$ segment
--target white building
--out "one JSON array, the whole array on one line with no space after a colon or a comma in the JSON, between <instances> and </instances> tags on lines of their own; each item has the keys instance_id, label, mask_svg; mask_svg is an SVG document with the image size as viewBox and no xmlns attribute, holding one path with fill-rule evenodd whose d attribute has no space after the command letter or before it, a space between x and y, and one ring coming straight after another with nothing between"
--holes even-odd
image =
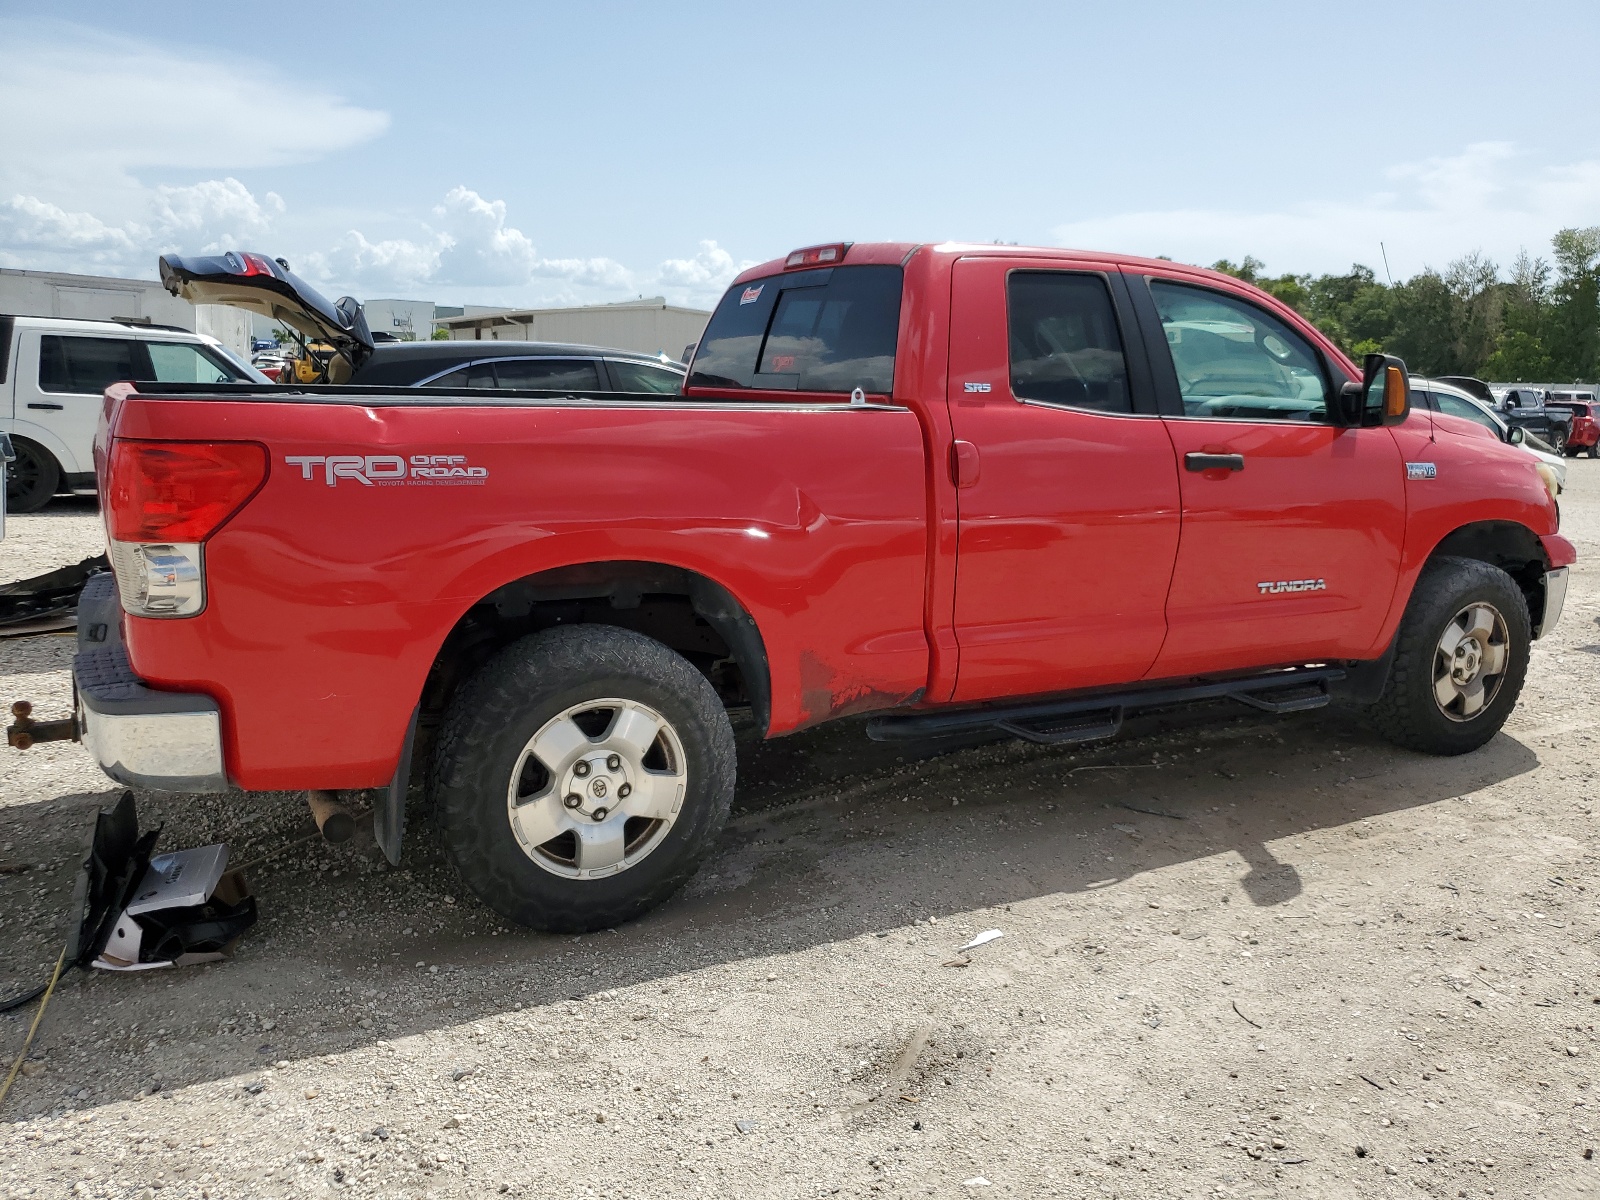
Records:
<instances>
[{"instance_id":1,"label":"white building","mask_svg":"<svg viewBox=\"0 0 1600 1200\"><path fill-rule=\"evenodd\" d=\"M240 309L216 305L195 306L170 294L156 281L0 268L0 313L17 316L61 317L124 321L174 326L211 336L247 362L250 352L250 314Z\"/></svg>"},{"instance_id":2,"label":"white building","mask_svg":"<svg viewBox=\"0 0 1600 1200\"><path fill-rule=\"evenodd\" d=\"M388 334L401 341L427 341L434 334L436 306L430 301L395 299L373 299L363 302L363 308L369 329L375 335Z\"/></svg>"},{"instance_id":3,"label":"white building","mask_svg":"<svg viewBox=\"0 0 1600 1200\"><path fill-rule=\"evenodd\" d=\"M680 359L688 346L698 341L710 315L709 311L669 305L662 296L609 304L555 308L504 310L476 314L469 309L461 315L436 318L437 327L447 330L453 339L519 340L594 345Z\"/></svg>"}]
</instances>

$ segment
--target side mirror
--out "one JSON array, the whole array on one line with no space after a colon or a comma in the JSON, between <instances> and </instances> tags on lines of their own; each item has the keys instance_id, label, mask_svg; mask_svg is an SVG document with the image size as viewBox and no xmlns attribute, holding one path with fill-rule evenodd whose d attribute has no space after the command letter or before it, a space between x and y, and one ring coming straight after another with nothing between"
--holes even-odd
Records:
<instances>
[{"instance_id":1,"label":"side mirror","mask_svg":"<svg viewBox=\"0 0 1600 1200\"><path fill-rule=\"evenodd\" d=\"M1408 372L1403 361L1395 356L1379 354L1370 354L1365 357L1363 388L1364 403L1361 424L1372 426L1389 426L1401 424L1408 414L1410 405Z\"/></svg>"},{"instance_id":2,"label":"side mirror","mask_svg":"<svg viewBox=\"0 0 1600 1200\"><path fill-rule=\"evenodd\" d=\"M1516 445L1522 445L1526 442L1527 436L1526 430L1521 427L1514 427L1509 430L1506 440L1511 444Z\"/></svg>"}]
</instances>

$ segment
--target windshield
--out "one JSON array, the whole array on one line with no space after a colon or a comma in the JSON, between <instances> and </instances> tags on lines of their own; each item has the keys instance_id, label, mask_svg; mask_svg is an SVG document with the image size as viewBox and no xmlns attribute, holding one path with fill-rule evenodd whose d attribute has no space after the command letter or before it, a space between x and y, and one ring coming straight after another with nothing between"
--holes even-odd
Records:
<instances>
[{"instance_id":1,"label":"windshield","mask_svg":"<svg viewBox=\"0 0 1600 1200\"><path fill-rule=\"evenodd\" d=\"M903 271L897 266L868 265L796 272L734 285L719 304L696 351L687 382L690 387L751 388L848 393L858 387L868 393L892 393Z\"/></svg>"}]
</instances>

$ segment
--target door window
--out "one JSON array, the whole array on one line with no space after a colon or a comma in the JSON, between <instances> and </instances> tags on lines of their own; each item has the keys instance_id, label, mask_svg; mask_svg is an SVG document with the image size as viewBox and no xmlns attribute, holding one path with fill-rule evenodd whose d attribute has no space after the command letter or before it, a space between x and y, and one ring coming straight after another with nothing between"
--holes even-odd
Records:
<instances>
[{"instance_id":1,"label":"door window","mask_svg":"<svg viewBox=\"0 0 1600 1200\"><path fill-rule=\"evenodd\" d=\"M598 372L593 360L556 358L496 359L494 368L497 386L506 389L557 389L581 392L593 392L599 390Z\"/></svg>"},{"instance_id":2,"label":"door window","mask_svg":"<svg viewBox=\"0 0 1600 1200\"><path fill-rule=\"evenodd\" d=\"M1012 392L1017 398L1125 414L1132 411L1126 359L1106 281L1095 275L1040 271L1017 271L1008 278L1009 353Z\"/></svg>"},{"instance_id":3,"label":"door window","mask_svg":"<svg viewBox=\"0 0 1600 1200\"><path fill-rule=\"evenodd\" d=\"M647 364L611 359L607 364L615 389L624 392L667 394L675 395L680 392L684 377L681 373L666 368Z\"/></svg>"},{"instance_id":4,"label":"door window","mask_svg":"<svg viewBox=\"0 0 1600 1200\"><path fill-rule=\"evenodd\" d=\"M139 353L140 345L135 339L97 338L72 336L42 335L40 341L39 387L42 392L97 395L116 382L134 380L149 373L140 369L144 356Z\"/></svg>"},{"instance_id":5,"label":"door window","mask_svg":"<svg viewBox=\"0 0 1600 1200\"><path fill-rule=\"evenodd\" d=\"M157 382L214 384L244 381L245 376L231 367L208 346L188 343L146 342L145 346L151 361L150 379Z\"/></svg>"},{"instance_id":6,"label":"door window","mask_svg":"<svg viewBox=\"0 0 1600 1200\"><path fill-rule=\"evenodd\" d=\"M1186 416L1255 421L1296 421L1326 423L1328 385L1317 354L1308 341L1284 323L1247 301L1204 289L1152 279L1150 289L1161 320L1175 370Z\"/></svg>"}]
</instances>

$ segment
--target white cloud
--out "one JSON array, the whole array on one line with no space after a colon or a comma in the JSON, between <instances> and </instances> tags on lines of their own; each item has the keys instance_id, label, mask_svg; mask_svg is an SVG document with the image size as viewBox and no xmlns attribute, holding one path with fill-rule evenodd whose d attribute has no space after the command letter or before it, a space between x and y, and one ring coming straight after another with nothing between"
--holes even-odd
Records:
<instances>
[{"instance_id":1,"label":"white cloud","mask_svg":"<svg viewBox=\"0 0 1600 1200\"><path fill-rule=\"evenodd\" d=\"M211 253L239 247L286 255L302 274L332 289L366 296L403 294L489 303L580 303L659 293L676 302L710 305L742 265L713 241L702 242L696 254L638 270L607 256L542 257L533 238L513 222L507 203L458 184L420 219L371 234L299 204L287 223L287 203L276 192L255 193L232 173L316 160L384 133L388 114L359 106L328 90L253 59L111 35L61 21L0 18L5 70L0 73L0 105L7 140L0 158L0 266L153 278L160 253ZM215 174L198 182L161 182L174 172Z\"/></svg>"},{"instance_id":2,"label":"white cloud","mask_svg":"<svg viewBox=\"0 0 1600 1200\"><path fill-rule=\"evenodd\" d=\"M639 271L609 257L549 258L540 256L531 237L509 223L507 202L487 199L464 185L456 185L432 211L432 221L413 237L374 241L358 230L350 230L326 252L313 252L306 260L306 273L320 281L368 295L401 291L523 303L578 303L652 293L665 294L677 302L712 303L733 276L750 263L739 264L714 241L704 241L695 258L667 260L652 271Z\"/></svg>"},{"instance_id":3,"label":"white cloud","mask_svg":"<svg viewBox=\"0 0 1600 1200\"><path fill-rule=\"evenodd\" d=\"M356 106L331 92L262 65L258 54L178 49L59 22L0 19L0 44L5 45L5 71L0 73L0 111L6 114L6 152L0 162L0 182L7 191L49 186L58 196L63 192L95 195L136 186L131 173L141 169L235 170L311 161L384 133L390 120L386 113Z\"/></svg>"},{"instance_id":4,"label":"white cloud","mask_svg":"<svg viewBox=\"0 0 1600 1200\"><path fill-rule=\"evenodd\" d=\"M5 113L6 149L0 156L0 265L152 277L163 251L203 252L267 238L286 204L272 191L260 199L232 175L185 185L147 185L140 173L170 170L221 172L311 160L378 135L388 126L388 114L350 104L327 90L294 80L273 69L204 51L183 51L60 22L0 19L5 68L0 74L0 113Z\"/></svg>"},{"instance_id":5,"label":"white cloud","mask_svg":"<svg viewBox=\"0 0 1600 1200\"><path fill-rule=\"evenodd\" d=\"M39 268L43 266L95 273L152 276L158 255L167 252L208 253L260 241L271 229L273 217L285 210L282 199L270 192L262 204L238 180L231 178L182 187L160 186L142 194L138 212L115 225L90 212L68 210L33 196L17 194L0 204L0 266Z\"/></svg>"},{"instance_id":6,"label":"white cloud","mask_svg":"<svg viewBox=\"0 0 1600 1200\"><path fill-rule=\"evenodd\" d=\"M687 288L702 289L712 287L723 289L741 271L754 263L736 264L732 256L713 240L702 240L698 254L689 259L670 259L663 262L658 269L658 278L665 284Z\"/></svg>"},{"instance_id":7,"label":"white cloud","mask_svg":"<svg viewBox=\"0 0 1600 1200\"><path fill-rule=\"evenodd\" d=\"M1560 227L1594 224L1600 211L1600 162L1586 161L1539 169L1528 166L1514 147L1505 143L1476 143L1459 154L1394 165L1376 177L1325 175L1320 186L1335 198L1264 210L1205 208L1151 210L1070 221L1051 230L1058 245L1168 256L1200 264L1251 254L1267 263L1270 271L1343 271L1355 260L1383 272L1380 243L1384 243L1395 279L1408 277L1428 266L1438 267L1477 248L1504 265L1523 247L1542 253Z\"/></svg>"}]
</instances>

